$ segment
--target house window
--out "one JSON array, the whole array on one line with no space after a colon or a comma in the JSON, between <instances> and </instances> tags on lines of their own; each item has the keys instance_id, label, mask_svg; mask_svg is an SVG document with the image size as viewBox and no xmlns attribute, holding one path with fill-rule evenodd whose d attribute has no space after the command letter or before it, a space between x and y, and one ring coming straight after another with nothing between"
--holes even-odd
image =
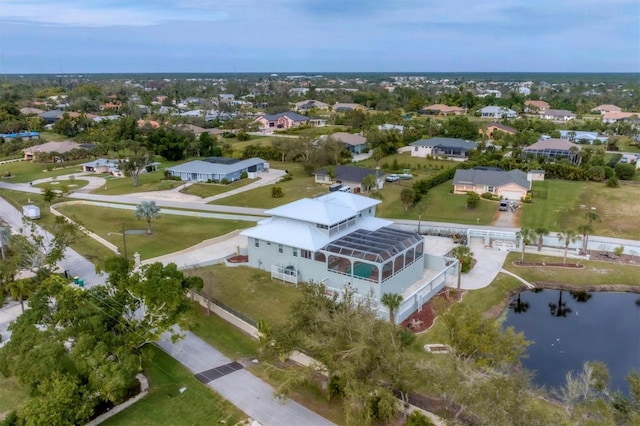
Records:
<instances>
[{"instance_id":1,"label":"house window","mask_svg":"<svg viewBox=\"0 0 640 426\"><path fill-rule=\"evenodd\" d=\"M278 246L278 251L281 255L283 252L283 246L284 245L280 244Z\"/></svg>"},{"instance_id":2,"label":"house window","mask_svg":"<svg viewBox=\"0 0 640 426\"><path fill-rule=\"evenodd\" d=\"M418 146L414 146L414 152L418 152L418 148L420 148Z\"/></svg>"},{"instance_id":3,"label":"house window","mask_svg":"<svg viewBox=\"0 0 640 426\"><path fill-rule=\"evenodd\" d=\"M255 239L255 243L254 244L256 248L259 248L259 239Z\"/></svg>"},{"instance_id":4,"label":"house window","mask_svg":"<svg viewBox=\"0 0 640 426\"><path fill-rule=\"evenodd\" d=\"M298 249L294 247L293 250L293 256L296 257L298 256Z\"/></svg>"},{"instance_id":5,"label":"house window","mask_svg":"<svg viewBox=\"0 0 640 426\"><path fill-rule=\"evenodd\" d=\"M487 191L491 193L494 193L495 189L494 186L488 186Z\"/></svg>"},{"instance_id":6,"label":"house window","mask_svg":"<svg viewBox=\"0 0 640 426\"><path fill-rule=\"evenodd\" d=\"M302 249L304 250L301 250L301 257L308 259L311 259L311 251Z\"/></svg>"}]
</instances>

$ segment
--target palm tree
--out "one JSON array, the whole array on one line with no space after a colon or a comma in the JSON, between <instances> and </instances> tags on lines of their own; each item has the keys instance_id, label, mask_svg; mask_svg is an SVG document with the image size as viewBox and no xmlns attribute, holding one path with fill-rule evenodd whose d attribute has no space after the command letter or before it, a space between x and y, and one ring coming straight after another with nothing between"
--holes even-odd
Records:
<instances>
[{"instance_id":1,"label":"palm tree","mask_svg":"<svg viewBox=\"0 0 640 426\"><path fill-rule=\"evenodd\" d=\"M14 300L20 302L23 313L24 311L24 299L28 297L33 291L34 287L32 281L29 279L24 279L11 282L7 285L7 289Z\"/></svg>"},{"instance_id":2,"label":"palm tree","mask_svg":"<svg viewBox=\"0 0 640 426\"><path fill-rule=\"evenodd\" d=\"M395 312L399 307L403 300L403 296L399 294L389 293L384 293L380 300L382 304L386 306L389 310L389 320L391 323L395 323Z\"/></svg>"},{"instance_id":3,"label":"palm tree","mask_svg":"<svg viewBox=\"0 0 640 426\"><path fill-rule=\"evenodd\" d=\"M160 208L156 205L155 201L142 201L137 207L136 205L135 215L138 219L142 218L146 219L148 225L146 235L152 235L151 224L151 220L156 219L160 217Z\"/></svg>"},{"instance_id":4,"label":"palm tree","mask_svg":"<svg viewBox=\"0 0 640 426\"><path fill-rule=\"evenodd\" d=\"M11 236L11 229L8 227L0 227L0 247L1 255L3 260L6 260L6 247L8 244L10 240Z\"/></svg>"},{"instance_id":5,"label":"palm tree","mask_svg":"<svg viewBox=\"0 0 640 426\"><path fill-rule=\"evenodd\" d=\"M588 239L589 234L593 232L593 227L588 223L577 226L577 230L582 236L583 241L582 248L582 253L585 254L587 253L587 249Z\"/></svg>"},{"instance_id":6,"label":"palm tree","mask_svg":"<svg viewBox=\"0 0 640 426\"><path fill-rule=\"evenodd\" d=\"M459 263L458 272L458 278L457 289L459 290L461 286L461 281L462 265L464 261L473 256L473 254L467 246L461 245L454 248L450 253L453 256L457 259Z\"/></svg>"},{"instance_id":7,"label":"palm tree","mask_svg":"<svg viewBox=\"0 0 640 426\"><path fill-rule=\"evenodd\" d=\"M546 236L550 234L549 230L543 227L536 227L534 231L537 237L538 252L539 250L540 252L542 247L544 236Z\"/></svg>"},{"instance_id":8,"label":"palm tree","mask_svg":"<svg viewBox=\"0 0 640 426\"><path fill-rule=\"evenodd\" d=\"M522 250L520 262L524 262L524 257L526 245L530 243L534 238L535 236L535 232L531 229L527 228L523 228L516 234L517 240L521 240L522 246Z\"/></svg>"},{"instance_id":9,"label":"palm tree","mask_svg":"<svg viewBox=\"0 0 640 426\"><path fill-rule=\"evenodd\" d=\"M577 234L575 230L571 229L567 229L562 231L557 234L558 241L562 243L563 241L565 246L563 261L563 264L566 264L566 258L568 250L570 244L575 243L582 238Z\"/></svg>"}]
</instances>

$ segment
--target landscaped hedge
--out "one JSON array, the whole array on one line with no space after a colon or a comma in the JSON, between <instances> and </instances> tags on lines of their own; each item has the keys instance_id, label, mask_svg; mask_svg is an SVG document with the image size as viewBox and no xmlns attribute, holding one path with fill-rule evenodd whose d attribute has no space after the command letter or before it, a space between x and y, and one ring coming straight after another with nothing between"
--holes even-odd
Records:
<instances>
[{"instance_id":1,"label":"landscaped hedge","mask_svg":"<svg viewBox=\"0 0 640 426\"><path fill-rule=\"evenodd\" d=\"M455 173L458 168L464 168L460 165L442 171L436 174L431 177L424 179L417 180L413 185L413 189L417 194L424 195L431 189L437 186L450 180L454 177Z\"/></svg>"}]
</instances>

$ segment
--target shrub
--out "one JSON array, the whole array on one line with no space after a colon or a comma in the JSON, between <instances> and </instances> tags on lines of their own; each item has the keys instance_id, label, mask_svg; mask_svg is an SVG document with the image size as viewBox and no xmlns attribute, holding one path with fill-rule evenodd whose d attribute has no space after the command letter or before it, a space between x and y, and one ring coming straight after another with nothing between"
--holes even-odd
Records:
<instances>
[{"instance_id":1,"label":"shrub","mask_svg":"<svg viewBox=\"0 0 640 426\"><path fill-rule=\"evenodd\" d=\"M245 179L248 178L248 174L247 172L243 172L241 175L241 179Z\"/></svg>"},{"instance_id":2,"label":"shrub","mask_svg":"<svg viewBox=\"0 0 640 426\"><path fill-rule=\"evenodd\" d=\"M383 200L384 198L381 192L379 191L373 191L371 192L370 192L369 196L372 198L380 200Z\"/></svg>"},{"instance_id":3,"label":"shrub","mask_svg":"<svg viewBox=\"0 0 640 426\"><path fill-rule=\"evenodd\" d=\"M616 176L621 180L630 180L634 177L636 172L635 165L631 164L617 163L614 168Z\"/></svg>"},{"instance_id":4,"label":"shrub","mask_svg":"<svg viewBox=\"0 0 640 426\"><path fill-rule=\"evenodd\" d=\"M480 195L484 199L492 200L494 196L493 195L493 194L489 192L486 192Z\"/></svg>"},{"instance_id":5,"label":"shrub","mask_svg":"<svg viewBox=\"0 0 640 426\"><path fill-rule=\"evenodd\" d=\"M291 174L284 174L286 175L282 176L278 182L286 182L292 180L293 178Z\"/></svg>"},{"instance_id":6,"label":"shrub","mask_svg":"<svg viewBox=\"0 0 640 426\"><path fill-rule=\"evenodd\" d=\"M405 426L433 426L433 424L429 418L419 411L413 411L407 418Z\"/></svg>"},{"instance_id":7,"label":"shrub","mask_svg":"<svg viewBox=\"0 0 640 426\"><path fill-rule=\"evenodd\" d=\"M467 192L467 207L468 209L472 209L476 208L479 204L480 200L480 196L477 193L473 192Z\"/></svg>"},{"instance_id":8,"label":"shrub","mask_svg":"<svg viewBox=\"0 0 640 426\"><path fill-rule=\"evenodd\" d=\"M523 197L521 201L525 203L531 203L532 199L532 197L531 193L527 193L525 197Z\"/></svg>"},{"instance_id":9,"label":"shrub","mask_svg":"<svg viewBox=\"0 0 640 426\"><path fill-rule=\"evenodd\" d=\"M615 188L619 187L619 179L615 176L613 176L609 178L606 183L606 186L611 188Z\"/></svg>"},{"instance_id":10,"label":"shrub","mask_svg":"<svg viewBox=\"0 0 640 426\"><path fill-rule=\"evenodd\" d=\"M220 184L227 185L229 182L230 181L226 178L222 178L220 181Z\"/></svg>"},{"instance_id":11,"label":"shrub","mask_svg":"<svg viewBox=\"0 0 640 426\"><path fill-rule=\"evenodd\" d=\"M239 131L236 136L238 141L246 141L250 140L250 136L247 132L243 131Z\"/></svg>"},{"instance_id":12,"label":"shrub","mask_svg":"<svg viewBox=\"0 0 640 426\"><path fill-rule=\"evenodd\" d=\"M284 195L284 193L281 187L277 186L273 186L272 189L271 194L272 198L282 198Z\"/></svg>"},{"instance_id":13,"label":"shrub","mask_svg":"<svg viewBox=\"0 0 640 426\"><path fill-rule=\"evenodd\" d=\"M621 256L623 254L624 250L624 246L621 245L621 246L615 248L613 251L616 256Z\"/></svg>"}]
</instances>

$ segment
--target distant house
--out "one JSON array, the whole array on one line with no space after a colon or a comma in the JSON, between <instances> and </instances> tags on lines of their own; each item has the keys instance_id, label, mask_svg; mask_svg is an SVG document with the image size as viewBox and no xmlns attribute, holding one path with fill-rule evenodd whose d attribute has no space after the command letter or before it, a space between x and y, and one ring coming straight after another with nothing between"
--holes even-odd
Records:
<instances>
[{"instance_id":1,"label":"distant house","mask_svg":"<svg viewBox=\"0 0 640 426\"><path fill-rule=\"evenodd\" d=\"M60 120L62 117L64 113L63 111L58 109L53 109L55 110L50 110L39 114L39 116L45 123L46 124L52 124Z\"/></svg>"},{"instance_id":2,"label":"distant house","mask_svg":"<svg viewBox=\"0 0 640 426\"><path fill-rule=\"evenodd\" d=\"M202 128L202 127L190 124L185 124L178 127L179 129L193 133L197 137L204 133L207 133L212 136L218 136L228 132L224 130L217 128Z\"/></svg>"},{"instance_id":3,"label":"distant house","mask_svg":"<svg viewBox=\"0 0 640 426\"><path fill-rule=\"evenodd\" d=\"M39 115L43 113L44 111L40 109L31 107L24 107L20 109L20 113L24 115Z\"/></svg>"},{"instance_id":4,"label":"distant house","mask_svg":"<svg viewBox=\"0 0 640 426\"><path fill-rule=\"evenodd\" d=\"M560 130L560 138L563 139L568 140L572 142L581 144L606 143L609 137L600 135L596 132L584 131Z\"/></svg>"},{"instance_id":5,"label":"distant house","mask_svg":"<svg viewBox=\"0 0 640 426\"><path fill-rule=\"evenodd\" d=\"M295 127L299 127L301 125L308 125L316 127L322 126L326 124L326 120L304 116L294 112L285 112L271 115L261 115L254 121L259 124L261 128L268 130L283 130Z\"/></svg>"},{"instance_id":6,"label":"distant house","mask_svg":"<svg viewBox=\"0 0 640 426\"><path fill-rule=\"evenodd\" d=\"M418 113L424 115L461 115L465 114L465 110L463 108L454 106L450 106L442 104L433 104L435 105L426 106L419 110Z\"/></svg>"},{"instance_id":7,"label":"distant house","mask_svg":"<svg viewBox=\"0 0 640 426\"><path fill-rule=\"evenodd\" d=\"M137 121L137 127L142 128L147 127L155 129L160 127L160 123L158 121L152 120L145 120L141 119Z\"/></svg>"},{"instance_id":8,"label":"distant house","mask_svg":"<svg viewBox=\"0 0 640 426\"><path fill-rule=\"evenodd\" d=\"M381 124L383 125L378 125L378 130L383 131L396 131L400 133L401 135L404 131L404 126L391 124Z\"/></svg>"},{"instance_id":9,"label":"distant house","mask_svg":"<svg viewBox=\"0 0 640 426\"><path fill-rule=\"evenodd\" d=\"M520 170L512 170L508 172L501 170L490 170L478 168L480 169L457 169L453 179L454 193L459 194L463 194L469 192L475 192L479 194L490 193L503 199L516 200L520 200L525 197L531 189L531 182L528 178L527 174Z\"/></svg>"},{"instance_id":10,"label":"distant house","mask_svg":"<svg viewBox=\"0 0 640 426\"><path fill-rule=\"evenodd\" d=\"M468 152L476 148L477 144L475 142L454 138L437 137L429 139L421 139L410 144L411 148L411 156L424 158L430 156L444 156L458 158L464 158L468 157Z\"/></svg>"},{"instance_id":11,"label":"distant house","mask_svg":"<svg viewBox=\"0 0 640 426\"><path fill-rule=\"evenodd\" d=\"M491 118L495 119L508 118L516 118L517 115L516 111L507 108L496 106L488 106L479 110L480 116L483 118Z\"/></svg>"},{"instance_id":12,"label":"distant house","mask_svg":"<svg viewBox=\"0 0 640 426\"><path fill-rule=\"evenodd\" d=\"M525 103L525 112L532 113L542 113L549 109L551 107L550 106L547 102L539 100L526 100Z\"/></svg>"},{"instance_id":13,"label":"distant house","mask_svg":"<svg viewBox=\"0 0 640 426\"><path fill-rule=\"evenodd\" d=\"M314 100L304 100L295 103L295 110L304 112L309 111L314 109L317 110L328 110L330 106L326 103L320 101Z\"/></svg>"},{"instance_id":14,"label":"distant house","mask_svg":"<svg viewBox=\"0 0 640 426\"><path fill-rule=\"evenodd\" d=\"M360 154L366 151L367 142L366 138L360 135L343 132L338 132L330 135L323 136L324 138L329 137L336 141L342 143L344 147L350 151L354 155Z\"/></svg>"},{"instance_id":15,"label":"distant house","mask_svg":"<svg viewBox=\"0 0 640 426\"><path fill-rule=\"evenodd\" d=\"M602 114L602 122L607 124L618 122L618 121L637 120L640 118L640 112L606 112Z\"/></svg>"},{"instance_id":16,"label":"distant house","mask_svg":"<svg viewBox=\"0 0 640 426\"><path fill-rule=\"evenodd\" d=\"M522 153L523 157L540 157L552 160L568 159L570 161L575 164L579 164L580 158L578 154L581 146L564 139L549 138L547 139L541 140L523 149Z\"/></svg>"},{"instance_id":17,"label":"distant house","mask_svg":"<svg viewBox=\"0 0 640 426\"><path fill-rule=\"evenodd\" d=\"M182 181L213 182L218 182L225 180L229 182L240 180L243 173L247 173L249 178L256 178L259 172L269 169L269 163L259 158L254 158L242 160L231 158L216 157L212 157L202 160L196 160L165 169L172 177L179 177Z\"/></svg>"},{"instance_id":18,"label":"distant house","mask_svg":"<svg viewBox=\"0 0 640 426\"><path fill-rule=\"evenodd\" d=\"M545 175L545 171L543 170L529 170L527 173L527 179L532 182L535 181L544 181Z\"/></svg>"},{"instance_id":19,"label":"distant house","mask_svg":"<svg viewBox=\"0 0 640 426\"><path fill-rule=\"evenodd\" d=\"M123 174L119 167L120 167L120 163L118 160L110 159L99 158L99 159L89 162L81 164L83 172L92 173L108 174L119 177L123 177Z\"/></svg>"},{"instance_id":20,"label":"distant house","mask_svg":"<svg viewBox=\"0 0 640 426\"><path fill-rule=\"evenodd\" d=\"M576 116L573 112L566 110L548 109L541 114L542 118L547 120L556 121L566 122L572 120L576 118Z\"/></svg>"},{"instance_id":21,"label":"distant house","mask_svg":"<svg viewBox=\"0 0 640 426\"><path fill-rule=\"evenodd\" d=\"M0 139L8 140L13 139L17 139L19 138L25 140L38 139L40 138L40 134L39 132L31 131L27 131L23 132L11 133L0 134Z\"/></svg>"},{"instance_id":22,"label":"distant house","mask_svg":"<svg viewBox=\"0 0 640 426\"><path fill-rule=\"evenodd\" d=\"M617 113L622 112L622 108L619 107L615 105L609 104L604 104L596 107L590 110L592 112L597 113L604 114L608 112L615 112Z\"/></svg>"},{"instance_id":23,"label":"distant house","mask_svg":"<svg viewBox=\"0 0 640 426\"><path fill-rule=\"evenodd\" d=\"M48 142L44 144L32 146L21 150L24 154L24 160L29 161L36 160L39 154L44 153L50 153L54 152L60 154L68 152L74 149L79 149L83 148L83 145L74 142L68 141L63 141L61 142Z\"/></svg>"},{"instance_id":24,"label":"distant house","mask_svg":"<svg viewBox=\"0 0 640 426\"><path fill-rule=\"evenodd\" d=\"M494 122L490 122L483 128L478 131L482 134L488 138L493 139L497 132L501 132L509 134L513 134L517 133L517 129L509 126Z\"/></svg>"},{"instance_id":25,"label":"distant house","mask_svg":"<svg viewBox=\"0 0 640 426\"><path fill-rule=\"evenodd\" d=\"M367 109L367 108L362 105L355 103L337 103L333 105L332 110L335 112L345 112L358 110L359 111L363 111Z\"/></svg>"},{"instance_id":26,"label":"distant house","mask_svg":"<svg viewBox=\"0 0 640 426\"><path fill-rule=\"evenodd\" d=\"M328 168L321 169L314 173L316 183L326 184L330 185L338 182L344 186L350 186L355 194L356 193L364 192L366 188L363 186L362 182L365 177L371 175L376 176L376 187L372 189L382 189L384 185L384 178L386 174L377 170L346 165L335 166L335 178L331 178L329 174Z\"/></svg>"}]
</instances>

